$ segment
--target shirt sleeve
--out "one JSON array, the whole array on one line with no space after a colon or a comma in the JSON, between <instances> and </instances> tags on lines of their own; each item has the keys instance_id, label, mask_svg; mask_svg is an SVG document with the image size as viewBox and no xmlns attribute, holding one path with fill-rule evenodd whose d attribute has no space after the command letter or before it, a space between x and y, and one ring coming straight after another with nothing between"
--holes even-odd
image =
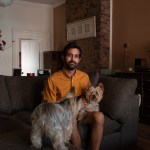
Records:
<instances>
[{"instance_id":1,"label":"shirt sleeve","mask_svg":"<svg viewBox=\"0 0 150 150\"><path fill-rule=\"evenodd\" d=\"M48 78L45 84L43 92L43 100L47 102L53 103L56 102L56 87L55 87L51 78Z\"/></svg>"}]
</instances>

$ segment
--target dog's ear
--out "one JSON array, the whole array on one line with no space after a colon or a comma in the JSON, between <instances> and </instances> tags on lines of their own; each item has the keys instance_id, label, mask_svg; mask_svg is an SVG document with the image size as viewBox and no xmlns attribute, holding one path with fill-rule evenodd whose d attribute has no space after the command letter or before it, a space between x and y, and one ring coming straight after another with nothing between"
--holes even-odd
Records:
<instances>
[{"instance_id":1,"label":"dog's ear","mask_svg":"<svg viewBox=\"0 0 150 150\"><path fill-rule=\"evenodd\" d=\"M73 98L75 95L75 88L73 86L68 93L64 98L64 99Z\"/></svg>"},{"instance_id":2,"label":"dog's ear","mask_svg":"<svg viewBox=\"0 0 150 150\"><path fill-rule=\"evenodd\" d=\"M98 85L104 93L104 87L103 83L99 82L101 83L98 83Z\"/></svg>"},{"instance_id":3,"label":"dog's ear","mask_svg":"<svg viewBox=\"0 0 150 150\"><path fill-rule=\"evenodd\" d=\"M91 82L90 81L88 89L89 88L93 86Z\"/></svg>"}]
</instances>

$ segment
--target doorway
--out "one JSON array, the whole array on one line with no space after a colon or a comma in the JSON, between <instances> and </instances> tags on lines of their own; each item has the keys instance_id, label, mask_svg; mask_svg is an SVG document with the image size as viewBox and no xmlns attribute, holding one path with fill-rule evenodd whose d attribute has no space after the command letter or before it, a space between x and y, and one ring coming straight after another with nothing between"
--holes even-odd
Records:
<instances>
[{"instance_id":1,"label":"doorway","mask_svg":"<svg viewBox=\"0 0 150 150\"><path fill-rule=\"evenodd\" d=\"M40 68L40 44L39 40L31 39L21 39L20 42L20 56L19 60L20 64L19 65L21 69L22 67L22 76L27 76L28 73L33 73L36 77L37 75L37 70L41 69Z\"/></svg>"},{"instance_id":2,"label":"doorway","mask_svg":"<svg viewBox=\"0 0 150 150\"><path fill-rule=\"evenodd\" d=\"M38 59L40 60L39 64L40 63L38 68L41 69L43 69L43 51L50 50L50 42L49 44L50 39L48 35L47 36L47 32L38 32L31 30L14 29L12 29L13 37L14 42L15 40L15 44L13 44L13 48L12 57L13 57L12 62L12 73L13 75L13 70L16 69L22 69L21 66L21 41L26 40L27 40L27 42L31 41L35 41L35 44L37 41L39 48L36 52L38 51L38 55L40 55ZM38 72L35 72L35 76L37 73ZM53 49L52 47L51 49ZM39 51L39 49L40 50L40 52ZM26 58L25 60L27 60ZM25 73L24 74L25 76Z\"/></svg>"}]
</instances>

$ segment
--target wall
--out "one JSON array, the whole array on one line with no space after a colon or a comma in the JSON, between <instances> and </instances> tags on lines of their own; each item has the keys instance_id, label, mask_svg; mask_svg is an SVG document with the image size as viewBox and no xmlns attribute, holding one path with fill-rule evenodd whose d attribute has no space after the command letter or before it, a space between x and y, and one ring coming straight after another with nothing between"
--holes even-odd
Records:
<instances>
[{"instance_id":1,"label":"wall","mask_svg":"<svg viewBox=\"0 0 150 150\"><path fill-rule=\"evenodd\" d=\"M109 47L110 41L109 43L110 31L110 27L109 29L110 21L110 1L108 0L84 0L82 1L78 0L74 1L70 0L66 0L66 21L67 23L71 23L75 21L77 21L94 16L96 16L96 37L81 39L75 41L81 46L83 53L82 59L80 65L79 64L79 69L86 71L91 71L99 69L104 67L108 68L109 66Z\"/></svg>"},{"instance_id":2,"label":"wall","mask_svg":"<svg viewBox=\"0 0 150 150\"><path fill-rule=\"evenodd\" d=\"M112 69L119 70L127 70L129 66L134 68L134 62L135 58L145 58L147 61L147 67L150 67L150 27L149 29L150 23L150 10L149 8L150 4L150 0L142 0L144 1L136 0L112 0L113 5L112 24ZM109 40L110 40L108 35L109 31L109 5L109 0L93 0L88 1L86 0L82 1L76 0L75 2L70 0L66 0L66 9L67 23L75 21L94 15L98 16L97 23L98 24L97 31L97 39L93 38L80 40L76 41L82 46L84 56L81 62L81 68L86 71L88 68L97 69L95 66L100 67L108 67L109 57L110 53L109 44ZM105 34L99 33L99 31L102 27L101 31L107 31L103 33ZM100 10L105 12L100 16ZM124 44L127 44L128 47L125 49ZM102 17L105 19L104 23L99 19L103 20ZM127 51L127 55L125 58L125 50ZM103 47L101 43L106 43ZM102 42L100 43L99 34ZM102 4L104 3L108 3L107 5ZM103 34L105 37L102 37ZM63 35L66 36L66 34Z\"/></svg>"},{"instance_id":3,"label":"wall","mask_svg":"<svg viewBox=\"0 0 150 150\"><path fill-rule=\"evenodd\" d=\"M67 5L63 4L55 8L54 9L54 49L55 51L59 51L62 50L67 41L66 40L66 6Z\"/></svg>"},{"instance_id":4,"label":"wall","mask_svg":"<svg viewBox=\"0 0 150 150\"><path fill-rule=\"evenodd\" d=\"M134 68L134 62L135 58L143 58L147 59L147 67L149 67L150 69L150 14L149 16L150 12L149 5L150 7L150 1L148 0L113 0L113 23L112 52L112 65L113 69L126 70L127 70L129 66ZM125 49L123 46L124 43L127 43L128 47L126 50L127 50L126 64L125 66Z\"/></svg>"},{"instance_id":5,"label":"wall","mask_svg":"<svg viewBox=\"0 0 150 150\"><path fill-rule=\"evenodd\" d=\"M50 41L51 32L51 28L52 28L51 24L53 24L51 16L52 12L52 8L50 6L46 5L36 4L34 3L14 1L12 5L8 7L2 8L4 7L0 7L0 28L2 31L4 37L7 42L7 43L11 43L13 35L12 33L14 29L18 29L19 31L23 30L24 31L32 31L44 33L46 37L46 42L44 39L45 44L43 44L41 52L42 51L44 51L49 50L51 45L53 45L52 41ZM12 46L11 47L2 52L1 50L0 53L0 74L7 75L12 75L13 61L13 50ZM15 47L16 42L13 45Z\"/></svg>"}]
</instances>

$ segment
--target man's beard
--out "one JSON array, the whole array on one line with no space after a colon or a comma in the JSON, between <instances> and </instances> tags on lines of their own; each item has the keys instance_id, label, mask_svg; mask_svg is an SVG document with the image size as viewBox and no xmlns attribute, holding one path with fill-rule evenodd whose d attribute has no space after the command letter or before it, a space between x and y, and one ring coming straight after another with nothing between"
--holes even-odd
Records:
<instances>
[{"instance_id":1,"label":"man's beard","mask_svg":"<svg viewBox=\"0 0 150 150\"><path fill-rule=\"evenodd\" d=\"M72 70L76 69L78 64L76 62L72 61L71 61L67 63L65 62L64 64L66 68L66 69L71 70Z\"/></svg>"}]
</instances>

